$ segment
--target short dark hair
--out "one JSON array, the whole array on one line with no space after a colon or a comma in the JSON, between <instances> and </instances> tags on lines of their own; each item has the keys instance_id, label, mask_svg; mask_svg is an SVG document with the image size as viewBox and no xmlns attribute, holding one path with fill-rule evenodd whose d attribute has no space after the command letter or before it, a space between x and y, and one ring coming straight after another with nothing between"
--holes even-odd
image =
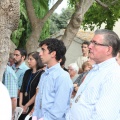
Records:
<instances>
[{"instance_id":1,"label":"short dark hair","mask_svg":"<svg viewBox=\"0 0 120 120\"><path fill-rule=\"evenodd\" d=\"M82 44L82 45L85 44L89 46L90 42L88 41L84 41Z\"/></svg>"},{"instance_id":2,"label":"short dark hair","mask_svg":"<svg viewBox=\"0 0 120 120\"><path fill-rule=\"evenodd\" d=\"M56 60L58 61L64 56L66 52L66 48L63 42L62 41L55 38L49 38L43 41L39 44L40 47L44 45L44 44L48 46L47 47L49 51L49 53L53 52L54 50L56 53Z\"/></svg>"},{"instance_id":3,"label":"short dark hair","mask_svg":"<svg viewBox=\"0 0 120 120\"><path fill-rule=\"evenodd\" d=\"M14 50L18 50L20 52L21 56L25 56L25 57L24 61L26 59L27 55L27 53L25 49L21 48L17 48Z\"/></svg>"},{"instance_id":4,"label":"short dark hair","mask_svg":"<svg viewBox=\"0 0 120 120\"><path fill-rule=\"evenodd\" d=\"M96 30L95 33L96 36L98 34L103 35L104 39L103 37L104 43L105 44L112 47L113 48L112 55L114 57L115 57L120 49L120 40L118 36L114 31L105 29L99 29L101 30Z\"/></svg>"},{"instance_id":5,"label":"short dark hair","mask_svg":"<svg viewBox=\"0 0 120 120\"><path fill-rule=\"evenodd\" d=\"M32 52L28 54L28 57L31 56L35 59L37 64L36 65L37 70L43 68L44 66L44 65L41 60L39 54L39 52Z\"/></svg>"}]
</instances>

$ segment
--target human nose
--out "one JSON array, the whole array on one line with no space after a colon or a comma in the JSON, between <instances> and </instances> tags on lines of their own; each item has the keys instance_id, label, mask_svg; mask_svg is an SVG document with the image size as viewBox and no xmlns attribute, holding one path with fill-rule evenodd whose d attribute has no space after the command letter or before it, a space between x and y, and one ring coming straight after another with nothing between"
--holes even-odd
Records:
<instances>
[{"instance_id":1,"label":"human nose","mask_svg":"<svg viewBox=\"0 0 120 120\"><path fill-rule=\"evenodd\" d=\"M89 47L88 45L89 51L93 46L93 45L90 41Z\"/></svg>"},{"instance_id":2,"label":"human nose","mask_svg":"<svg viewBox=\"0 0 120 120\"><path fill-rule=\"evenodd\" d=\"M40 56L43 54L42 49L39 53L39 57Z\"/></svg>"},{"instance_id":3,"label":"human nose","mask_svg":"<svg viewBox=\"0 0 120 120\"><path fill-rule=\"evenodd\" d=\"M30 62L29 58L28 61L27 59L28 63Z\"/></svg>"}]
</instances>

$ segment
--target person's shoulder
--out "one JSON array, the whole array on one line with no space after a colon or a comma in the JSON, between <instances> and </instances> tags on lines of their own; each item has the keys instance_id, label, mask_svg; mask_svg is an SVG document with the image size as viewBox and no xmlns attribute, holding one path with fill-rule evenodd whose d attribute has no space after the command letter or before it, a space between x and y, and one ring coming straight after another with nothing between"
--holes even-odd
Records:
<instances>
[{"instance_id":1,"label":"person's shoulder","mask_svg":"<svg viewBox=\"0 0 120 120\"><path fill-rule=\"evenodd\" d=\"M26 65L25 61L24 63L23 61L19 67L20 68L24 70L25 71L30 68Z\"/></svg>"},{"instance_id":2,"label":"person's shoulder","mask_svg":"<svg viewBox=\"0 0 120 120\"><path fill-rule=\"evenodd\" d=\"M7 64L5 72L8 73L10 73L15 74L14 70L9 66Z\"/></svg>"},{"instance_id":3,"label":"person's shoulder","mask_svg":"<svg viewBox=\"0 0 120 120\"><path fill-rule=\"evenodd\" d=\"M26 73L31 73L32 72L32 68L31 70L30 68L26 70L25 73L28 74Z\"/></svg>"}]
</instances>

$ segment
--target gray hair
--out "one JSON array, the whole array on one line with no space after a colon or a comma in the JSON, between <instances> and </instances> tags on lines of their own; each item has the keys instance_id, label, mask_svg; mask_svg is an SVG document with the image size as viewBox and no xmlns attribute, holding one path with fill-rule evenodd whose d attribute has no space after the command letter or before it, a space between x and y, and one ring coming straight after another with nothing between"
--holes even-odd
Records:
<instances>
[{"instance_id":1,"label":"gray hair","mask_svg":"<svg viewBox=\"0 0 120 120\"><path fill-rule=\"evenodd\" d=\"M99 29L101 30L96 30L95 33L95 35L100 34L104 36L104 44L105 44L112 47L113 48L112 55L114 57L115 57L120 49L120 39L116 33L114 31L105 29Z\"/></svg>"},{"instance_id":2,"label":"gray hair","mask_svg":"<svg viewBox=\"0 0 120 120\"><path fill-rule=\"evenodd\" d=\"M76 63L72 63L67 66L70 67L75 71L76 71L78 74L79 68Z\"/></svg>"}]
</instances>

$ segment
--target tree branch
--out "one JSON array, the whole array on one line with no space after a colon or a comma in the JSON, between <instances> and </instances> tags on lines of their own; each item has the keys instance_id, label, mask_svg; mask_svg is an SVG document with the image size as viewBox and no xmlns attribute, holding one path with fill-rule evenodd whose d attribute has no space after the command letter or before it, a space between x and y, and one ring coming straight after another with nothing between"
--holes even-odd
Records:
<instances>
[{"instance_id":1,"label":"tree branch","mask_svg":"<svg viewBox=\"0 0 120 120\"><path fill-rule=\"evenodd\" d=\"M106 9L108 9L108 5L107 5L99 0L95 0L97 3Z\"/></svg>"},{"instance_id":2,"label":"tree branch","mask_svg":"<svg viewBox=\"0 0 120 120\"><path fill-rule=\"evenodd\" d=\"M42 20L45 21L48 19L55 10L61 3L63 0L58 0L48 12L44 17Z\"/></svg>"},{"instance_id":3,"label":"tree branch","mask_svg":"<svg viewBox=\"0 0 120 120\"><path fill-rule=\"evenodd\" d=\"M27 11L28 17L30 21L32 29L34 29L35 28L37 24L36 23L38 22L38 18L36 17L33 5L32 0L24 0L25 2L26 7Z\"/></svg>"},{"instance_id":4,"label":"tree branch","mask_svg":"<svg viewBox=\"0 0 120 120\"><path fill-rule=\"evenodd\" d=\"M113 5L117 3L119 1L117 0L113 0L115 1L111 2L111 5Z\"/></svg>"}]
</instances>

